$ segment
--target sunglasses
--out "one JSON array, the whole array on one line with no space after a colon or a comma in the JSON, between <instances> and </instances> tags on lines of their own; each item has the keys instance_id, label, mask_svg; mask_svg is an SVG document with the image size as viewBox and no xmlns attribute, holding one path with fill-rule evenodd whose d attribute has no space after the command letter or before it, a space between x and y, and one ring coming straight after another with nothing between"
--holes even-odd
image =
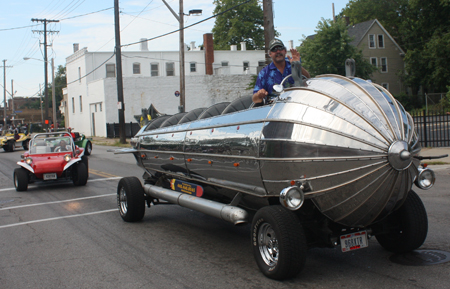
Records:
<instances>
[{"instance_id":1,"label":"sunglasses","mask_svg":"<svg viewBox=\"0 0 450 289\"><path fill-rule=\"evenodd\" d=\"M286 48L282 46L278 46L273 48L269 51L273 52L282 51L286 49Z\"/></svg>"}]
</instances>

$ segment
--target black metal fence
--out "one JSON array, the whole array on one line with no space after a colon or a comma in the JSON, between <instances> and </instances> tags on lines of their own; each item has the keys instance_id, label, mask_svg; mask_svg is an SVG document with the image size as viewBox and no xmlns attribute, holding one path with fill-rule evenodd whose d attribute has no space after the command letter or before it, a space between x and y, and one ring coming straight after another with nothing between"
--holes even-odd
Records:
<instances>
[{"instance_id":1,"label":"black metal fence","mask_svg":"<svg viewBox=\"0 0 450 289\"><path fill-rule=\"evenodd\" d=\"M415 129L419 137L420 142L422 147L450 147L450 112L445 110L428 110L428 112L412 113L411 115L413 118L415 126Z\"/></svg>"},{"instance_id":2,"label":"black metal fence","mask_svg":"<svg viewBox=\"0 0 450 289\"><path fill-rule=\"evenodd\" d=\"M129 123L125 123L125 136L126 138L130 138L134 136L140 129L139 123L135 123L131 122ZM120 137L119 132L119 123L107 123L106 125L107 133L107 137L110 138L118 138Z\"/></svg>"}]
</instances>

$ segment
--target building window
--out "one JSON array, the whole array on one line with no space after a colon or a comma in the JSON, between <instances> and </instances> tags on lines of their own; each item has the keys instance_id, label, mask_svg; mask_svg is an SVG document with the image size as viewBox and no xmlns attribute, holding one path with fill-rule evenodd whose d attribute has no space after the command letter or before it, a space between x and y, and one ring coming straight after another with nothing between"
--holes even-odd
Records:
<instances>
[{"instance_id":1,"label":"building window","mask_svg":"<svg viewBox=\"0 0 450 289\"><path fill-rule=\"evenodd\" d=\"M102 112L102 103L99 103L99 111Z\"/></svg>"},{"instance_id":2,"label":"building window","mask_svg":"<svg viewBox=\"0 0 450 289\"><path fill-rule=\"evenodd\" d=\"M74 97L72 97L72 112L75 113L75 106Z\"/></svg>"},{"instance_id":3,"label":"building window","mask_svg":"<svg viewBox=\"0 0 450 289\"><path fill-rule=\"evenodd\" d=\"M222 67L228 66L228 61L222 61L221 64Z\"/></svg>"},{"instance_id":4,"label":"building window","mask_svg":"<svg viewBox=\"0 0 450 289\"><path fill-rule=\"evenodd\" d=\"M82 97L80 94L79 98L80 108L80 112L82 112Z\"/></svg>"},{"instance_id":5,"label":"building window","mask_svg":"<svg viewBox=\"0 0 450 289\"><path fill-rule=\"evenodd\" d=\"M244 71L249 70L249 62L248 61L244 61L243 64L243 71L246 72Z\"/></svg>"},{"instance_id":6,"label":"building window","mask_svg":"<svg viewBox=\"0 0 450 289\"><path fill-rule=\"evenodd\" d=\"M81 69L82 68L78 67L78 71L79 83L81 83Z\"/></svg>"},{"instance_id":7,"label":"building window","mask_svg":"<svg viewBox=\"0 0 450 289\"><path fill-rule=\"evenodd\" d=\"M387 73L388 71L387 59L386 57L382 57L381 59L380 57L381 65L381 72Z\"/></svg>"},{"instance_id":8,"label":"building window","mask_svg":"<svg viewBox=\"0 0 450 289\"><path fill-rule=\"evenodd\" d=\"M95 112L97 112L97 104L95 104L94 107Z\"/></svg>"},{"instance_id":9,"label":"building window","mask_svg":"<svg viewBox=\"0 0 450 289\"><path fill-rule=\"evenodd\" d=\"M372 49L376 48L375 37L375 35L371 34L369 36L369 48L374 48Z\"/></svg>"},{"instance_id":10,"label":"building window","mask_svg":"<svg viewBox=\"0 0 450 289\"><path fill-rule=\"evenodd\" d=\"M140 71L140 63L133 63L133 74L138 74L142 73Z\"/></svg>"},{"instance_id":11,"label":"building window","mask_svg":"<svg viewBox=\"0 0 450 289\"><path fill-rule=\"evenodd\" d=\"M196 72L196 63L195 62L191 62L190 65L190 72Z\"/></svg>"},{"instance_id":12,"label":"building window","mask_svg":"<svg viewBox=\"0 0 450 289\"><path fill-rule=\"evenodd\" d=\"M378 35L378 48L383 48L385 47L384 42L384 35Z\"/></svg>"},{"instance_id":13,"label":"building window","mask_svg":"<svg viewBox=\"0 0 450 289\"><path fill-rule=\"evenodd\" d=\"M155 63L153 64L151 64L151 76L159 76L159 64Z\"/></svg>"},{"instance_id":14,"label":"building window","mask_svg":"<svg viewBox=\"0 0 450 289\"><path fill-rule=\"evenodd\" d=\"M106 77L115 77L115 64L106 64Z\"/></svg>"},{"instance_id":15,"label":"building window","mask_svg":"<svg viewBox=\"0 0 450 289\"><path fill-rule=\"evenodd\" d=\"M381 86L388 90L389 90L389 84L387 83L382 83Z\"/></svg>"},{"instance_id":16,"label":"building window","mask_svg":"<svg viewBox=\"0 0 450 289\"><path fill-rule=\"evenodd\" d=\"M375 57L371 57L370 60L371 64L376 67L378 68L377 58Z\"/></svg>"},{"instance_id":17,"label":"building window","mask_svg":"<svg viewBox=\"0 0 450 289\"><path fill-rule=\"evenodd\" d=\"M175 76L174 65L174 63L173 62L170 62L166 63L166 75L169 76Z\"/></svg>"}]
</instances>

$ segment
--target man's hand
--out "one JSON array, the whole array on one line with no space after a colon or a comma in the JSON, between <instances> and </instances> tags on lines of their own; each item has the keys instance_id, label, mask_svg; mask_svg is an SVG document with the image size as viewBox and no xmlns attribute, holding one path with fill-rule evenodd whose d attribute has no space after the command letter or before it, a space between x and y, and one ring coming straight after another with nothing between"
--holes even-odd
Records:
<instances>
[{"instance_id":1,"label":"man's hand","mask_svg":"<svg viewBox=\"0 0 450 289\"><path fill-rule=\"evenodd\" d=\"M300 53L295 49L290 49L290 51L292 55L292 57L288 56L290 55L287 56L290 62L292 63L294 61L300 61Z\"/></svg>"},{"instance_id":2,"label":"man's hand","mask_svg":"<svg viewBox=\"0 0 450 289\"><path fill-rule=\"evenodd\" d=\"M268 95L268 92L263 88L258 91L253 95L252 100L255 103L261 103L266 96Z\"/></svg>"}]
</instances>

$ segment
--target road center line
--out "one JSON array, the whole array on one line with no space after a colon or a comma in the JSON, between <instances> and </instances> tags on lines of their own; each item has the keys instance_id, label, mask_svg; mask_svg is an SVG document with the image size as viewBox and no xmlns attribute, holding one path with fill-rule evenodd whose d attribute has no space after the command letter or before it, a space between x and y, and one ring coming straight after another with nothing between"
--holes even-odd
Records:
<instances>
[{"instance_id":1,"label":"road center line","mask_svg":"<svg viewBox=\"0 0 450 289\"><path fill-rule=\"evenodd\" d=\"M0 208L0 212L2 210L15 209L28 207L44 205L55 204L60 203L77 201L91 199L104 197L116 195L115 193L111 194L106 194L102 195L85 197L81 198L70 199L66 200L56 201L41 203L32 204L17 206L10 207Z\"/></svg>"},{"instance_id":2,"label":"road center line","mask_svg":"<svg viewBox=\"0 0 450 289\"><path fill-rule=\"evenodd\" d=\"M114 209L106 210L94 212L65 216L50 218L37 220L25 222L18 223L14 224L4 225L0 226L0 229L5 228L18 226L36 223L45 222L63 219L92 215L106 213L113 212L117 212L118 209L116 208Z\"/></svg>"}]
</instances>

